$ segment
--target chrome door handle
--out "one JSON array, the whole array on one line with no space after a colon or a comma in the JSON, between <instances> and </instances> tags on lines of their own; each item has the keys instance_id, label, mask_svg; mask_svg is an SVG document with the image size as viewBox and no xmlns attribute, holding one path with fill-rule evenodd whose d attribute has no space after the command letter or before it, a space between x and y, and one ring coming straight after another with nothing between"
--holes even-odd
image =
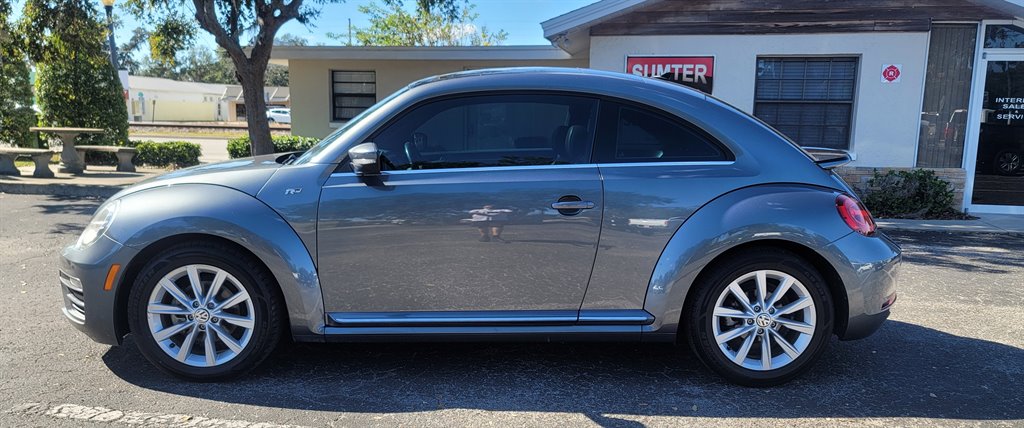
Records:
<instances>
[{"instance_id":1,"label":"chrome door handle","mask_svg":"<svg viewBox=\"0 0 1024 428\"><path fill-rule=\"evenodd\" d=\"M566 201L562 202L555 202L551 204L551 208L558 210L575 210L592 209L596 206L594 202L588 201Z\"/></svg>"}]
</instances>

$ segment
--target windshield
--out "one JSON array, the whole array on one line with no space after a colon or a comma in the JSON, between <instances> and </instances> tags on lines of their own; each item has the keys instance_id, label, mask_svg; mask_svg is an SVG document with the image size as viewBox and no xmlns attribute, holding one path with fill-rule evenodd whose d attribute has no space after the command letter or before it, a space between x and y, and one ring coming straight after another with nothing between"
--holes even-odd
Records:
<instances>
[{"instance_id":1,"label":"windshield","mask_svg":"<svg viewBox=\"0 0 1024 428\"><path fill-rule=\"evenodd\" d=\"M366 117L409 89L408 86L395 92L348 121L335 131L295 159L291 164L298 164L307 163L318 154L333 144L338 140L349 130Z\"/></svg>"}]
</instances>

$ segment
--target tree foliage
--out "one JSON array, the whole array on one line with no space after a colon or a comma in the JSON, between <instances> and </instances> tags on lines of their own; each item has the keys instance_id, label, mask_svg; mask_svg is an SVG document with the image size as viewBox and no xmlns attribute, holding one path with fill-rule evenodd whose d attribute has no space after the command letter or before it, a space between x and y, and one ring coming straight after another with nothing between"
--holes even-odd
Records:
<instances>
[{"instance_id":1,"label":"tree foliage","mask_svg":"<svg viewBox=\"0 0 1024 428\"><path fill-rule=\"evenodd\" d=\"M173 64L153 59L146 55L140 60L135 60L133 50L123 50L119 52L122 66L132 71L133 75L164 78L183 81L206 83L233 84L239 84L233 62L222 48L212 49L202 45L195 45L177 54ZM288 67L275 64L269 64L264 79L264 86L288 86ZM131 47L127 43L124 47Z\"/></svg>"},{"instance_id":2,"label":"tree foliage","mask_svg":"<svg viewBox=\"0 0 1024 428\"><path fill-rule=\"evenodd\" d=\"M370 46L482 46L501 45L509 36L503 29L493 32L484 27L477 27L473 22L480 16L475 11L475 5L466 0L417 0L415 10L411 11L406 9L402 0L384 0L383 4L374 2L359 7L360 12L368 15L370 22L369 27L356 29L355 37L360 44ZM330 38L341 39L341 34L327 33Z\"/></svg>"},{"instance_id":3,"label":"tree foliage","mask_svg":"<svg viewBox=\"0 0 1024 428\"><path fill-rule=\"evenodd\" d=\"M101 128L106 130L105 134L82 136L78 141L96 144L114 144L127 142L127 112L120 83L105 51L106 28L101 22L92 2L84 0L27 0L19 26L20 32L26 35L24 45L28 56L37 64L36 93L42 113L39 123L48 126L65 126Z\"/></svg>"},{"instance_id":4,"label":"tree foliage","mask_svg":"<svg viewBox=\"0 0 1024 428\"><path fill-rule=\"evenodd\" d=\"M143 28L138 27L133 30L132 35L127 42L120 45L118 49L118 63L119 69L128 70L130 75L138 75L142 69L140 61L136 60L135 53L140 50L141 46L148 43L149 37L149 32Z\"/></svg>"},{"instance_id":5,"label":"tree foliage","mask_svg":"<svg viewBox=\"0 0 1024 428\"><path fill-rule=\"evenodd\" d=\"M36 123L36 116L32 108L33 98L28 63L25 53L20 49L21 38L9 24L8 20L11 10L11 3L6 0L0 0L0 143L8 143L23 146L34 144L29 128Z\"/></svg>"},{"instance_id":6,"label":"tree foliage","mask_svg":"<svg viewBox=\"0 0 1024 428\"><path fill-rule=\"evenodd\" d=\"M150 37L151 56L156 60L174 66L175 55L189 45L198 28L211 34L234 66L234 73L246 96L246 117L254 155L272 153L273 149L266 113L266 103L262 94L271 53L279 28L291 19L307 25L319 15L321 4L339 2L343 0L149 0L127 0L126 5L130 13L153 26ZM183 18L188 14L194 15L194 20Z\"/></svg>"}]
</instances>

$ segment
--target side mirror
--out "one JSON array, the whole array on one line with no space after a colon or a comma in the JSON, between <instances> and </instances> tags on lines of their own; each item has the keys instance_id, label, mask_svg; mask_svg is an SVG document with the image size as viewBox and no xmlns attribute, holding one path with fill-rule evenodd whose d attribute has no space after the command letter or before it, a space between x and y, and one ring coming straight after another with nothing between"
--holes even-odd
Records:
<instances>
[{"instance_id":1,"label":"side mirror","mask_svg":"<svg viewBox=\"0 0 1024 428\"><path fill-rule=\"evenodd\" d=\"M375 143L371 142L367 142L356 146L352 148L348 151L349 156L354 173L358 176L372 176L379 175L381 171L380 153Z\"/></svg>"}]
</instances>

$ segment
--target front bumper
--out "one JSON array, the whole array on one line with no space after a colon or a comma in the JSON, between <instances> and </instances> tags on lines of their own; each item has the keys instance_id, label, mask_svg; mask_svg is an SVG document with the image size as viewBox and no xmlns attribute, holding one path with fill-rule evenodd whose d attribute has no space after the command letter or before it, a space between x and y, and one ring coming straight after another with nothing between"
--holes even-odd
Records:
<instances>
[{"instance_id":1,"label":"front bumper","mask_svg":"<svg viewBox=\"0 0 1024 428\"><path fill-rule=\"evenodd\" d=\"M837 319L837 333L841 340L852 340L864 338L874 333L889 316L890 308L895 301L897 278L902 257L900 248L883 233L868 238L854 232L831 244L826 254L845 286L848 313L845 319Z\"/></svg>"},{"instance_id":2,"label":"front bumper","mask_svg":"<svg viewBox=\"0 0 1024 428\"><path fill-rule=\"evenodd\" d=\"M120 343L123 333L118 331L117 306L118 290L129 261L137 254L138 250L123 246L104 235L89 247L79 248L72 245L65 248L59 258L59 284L64 303L62 311L71 324L98 343L115 345ZM104 284L112 264L119 264L121 268L115 277L110 290L104 290Z\"/></svg>"}]
</instances>

